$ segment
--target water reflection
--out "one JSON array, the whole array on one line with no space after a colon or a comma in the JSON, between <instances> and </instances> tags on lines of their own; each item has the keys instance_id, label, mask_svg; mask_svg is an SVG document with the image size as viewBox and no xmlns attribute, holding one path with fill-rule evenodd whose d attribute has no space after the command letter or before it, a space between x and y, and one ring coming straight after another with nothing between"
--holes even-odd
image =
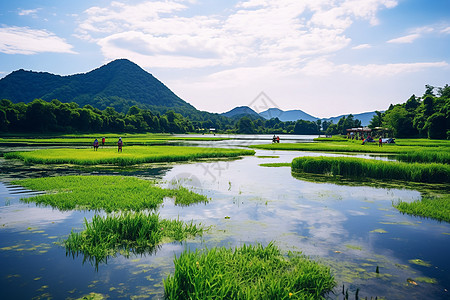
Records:
<instances>
[{"instance_id":1,"label":"water reflection","mask_svg":"<svg viewBox=\"0 0 450 300\"><path fill-rule=\"evenodd\" d=\"M6 298L34 298L47 293L55 298L80 297L90 292L98 292L111 298L141 296L159 299L163 297L162 279L173 270L173 258L184 250L225 245L233 247L245 243L268 243L272 241L285 250L301 251L330 265L340 285L344 284L352 296L358 287L360 298L375 296L391 299L447 299L450 282L450 263L446 255L450 246L450 224L400 214L391 204L398 200L413 201L421 198L420 192L391 183L374 185L370 182L359 182L325 178L318 182L319 177L312 178L292 176L290 168L274 168L260 167L261 163L289 162L300 155L320 155L335 156L341 154L256 150L256 156L277 156L268 158L248 157L237 160L204 161L179 164L151 165L144 167L123 169L119 168L84 168L36 166L32 167L1 159L2 179L77 174L118 174L157 179L162 187L184 186L209 197L209 202L186 207L176 206L173 199L166 198L159 211L161 218L178 218L184 221L194 220L212 228L202 237L183 242L161 245L156 253L132 254L129 258L119 255L98 266L98 272L89 264L83 264L84 256L67 258L65 249L54 241L64 239L71 230L81 231L84 218L91 220L93 212L64 212L22 203L18 200L24 195L0 185L0 260L2 264L0 286ZM411 263L415 258L428 262L432 265L428 267ZM408 278L417 282L417 287L407 282ZM359 154L359 157L387 159ZM435 279L436 283L427 283L426 278Z\"/></svg>"}]
</instances>

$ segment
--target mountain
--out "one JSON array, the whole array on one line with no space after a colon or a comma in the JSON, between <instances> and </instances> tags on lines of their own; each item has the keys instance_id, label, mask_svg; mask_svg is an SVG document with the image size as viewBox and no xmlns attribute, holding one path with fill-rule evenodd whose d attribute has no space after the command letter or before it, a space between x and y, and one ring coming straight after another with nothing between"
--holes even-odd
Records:
<instances>
[{"instance_id":1,"label":"mountain","mask_svg":"<svg viewBox=\"0 0 450 300\"><path fill-rule=\"evenodd\" d=\"M242 117L246 116L252 119L252 120L261 118L260 115L253 110L247 106L239 106L241 107L236 107L229 111L221 114L223 116L234 119L239 119Z\"/></svg>"},{"instance_id":2,"label":"mountain","mask_svg":"<svg viewBox=\"0 0 450 300\"><path fill-rule=\"evenodd\" d=\"M277 108L271 108L258 114L266 119L277 118L284 122L287 121L296 121L300 119L306 120L309 121L315 121L319 119L306 113L301 110L294 110L284 111Z\"/></svg>"},{"instance_id":3,"label":"mountain","mask_svg":"<svg viewBox=\"0 0 450 300\"><path fill-rule=\"evenodd\" d=\"M360 120L362 126L367 126L369 125L371 120L376 113L374 112L364 112L366 113L353 114L354 118ZM347 115L342 115L335 117L325 118L321 120L323 121L333 121L334 125L335 124L344 116L346 117L350 114L345 114Z\"/></svg>"},{"instance_id":4,"label":"mountain","mask_svg":"<svg viewBox=\"0 0 450 300\"><path fill-rule=\"evenodd\" d=\"M130 106L136 105L142 108L161 110L169 108L176 108L176 110L196 110L193 106L182 100L160 81L134 63L126 59L118 59L87 73L65 76L61 76L48 73L21 70L15 71L0 80L0 99L8 99L15 103L22 102L28 103L38 98L48 101L55 99L65 102L75 102L82 106L88 104L101 109L111 106L120 111L127 111Z\"/></svg>"}]
</instances>

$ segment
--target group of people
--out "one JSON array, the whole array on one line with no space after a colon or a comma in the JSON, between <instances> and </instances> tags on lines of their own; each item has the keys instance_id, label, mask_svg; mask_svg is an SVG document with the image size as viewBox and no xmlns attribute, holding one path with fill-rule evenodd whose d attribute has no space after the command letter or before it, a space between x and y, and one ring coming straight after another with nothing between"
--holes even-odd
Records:
<instances>
[{"instance_id":1,"label":"group of people","mask_svg":"<svg viewBox=\"0 0 450 300\"><path fill-rule=\"evenodd\" d=\"M118 147L118 152L122 152L123 142L120 136L119 139L117 143ZM97 138L96 138L93 144L94 151L97 151L99 147L99 142ZM105 145L106 139L104 136L101 141L102 145L102 148Z\"/></svg>"},{"instance_id":2,"label":"group of people","mask_svg":"<svg viewBox=\"0 0 450 300\"><path fill-rule=\"evenodd\" d=\"M367 142L375 142L375 141L370 135L365 139L363 139L362 145L363 145ZM384 140L380 137L378 140L378 146L381 147L382 147L383 141Z\"/></svg>"},{"instance_id":3,"label":"group of people","mask_svg":"<svg viewBox=\"0 0 450 300\"><path fill-rule=\"evenodd\" d=\"M280 138L281 137L277 136L274 135L272 139L272 142L275 143L280 143Z\"/></svg>"}]
</instances>

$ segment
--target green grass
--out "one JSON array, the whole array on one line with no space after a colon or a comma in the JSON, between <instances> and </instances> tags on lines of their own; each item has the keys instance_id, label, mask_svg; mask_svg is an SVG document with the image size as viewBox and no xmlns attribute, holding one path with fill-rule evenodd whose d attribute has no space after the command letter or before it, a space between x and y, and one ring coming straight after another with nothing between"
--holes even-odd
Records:
<instances>
[{"instance_id":1,"label":"green grass","mask_svg":"<svg viewBox=\"0 0 450 300\"><path fill-rule=\"evenodd\" d=\"M61 176L54 177L27 179L13 181L12 184L20 185L33 190L46 191L49 193L27 198L21 200L27 203L34 202L41 205L50 206L62 210L104 210L108 212L123 210L130 210L137 211L149 209L156 209L163 201L165 197L175 198L175 203L179 205L188 205L192 203L203 202L207 202L206 196L197 194L182 187L174 190L159 188L149 181L132 177L112 176Z\"/></svg>"},{"instance_id":2,"label":"green grass","mask_svg":"<svg viewBox=\"0 0 450 300\"><path fill-rule=\"evenodd\" d=\"M106 137L106 146L116 146L118 138L122 137L125 145L154 145L169 144L175 141L215 141L228 140L228 138L210 137L212 136L201 137L177 136L161 134L104 134L100 133L98 134L92 133L94 134L80 135L63 135L51 136L45 135L41 137L17 137L13 136L0 138L0 144L10 144L26 146L41 145L53 145L60 146L64 145L79 146L91 146L95 138L97 138L101 145L101 138Z\"/></svg>"},{"instance_id":3,"label":"green grass","mask_svg":"<svg viewBox=\"0 0 450 300\"><path fill-rule=\"evenodd\" d=\"M321 174L341 175L351 177L370 178L386 180L391 180L391 179L407 181L435 183L446 183L450 182L450 165L430 163L432 164L410 163L382 161L348 157L297 157L292 162L292 172L301 172Z\"/></svg>"},{"instance_id":4,"label":"green grass","mask_svg":"<svg viewBox=\"0 0 450 300\"><path fill-rule=\"evenodd\" d=\"M434 151L427 150L417 151L412 151L405 153L401 153L396 156L396 160L407 162L422 162L424 163L431 162L447 164L450 164L450 149L444 149L438 151L434 150Z\"/></svg>"},{"instance_id":5,"label":"green grass","mask_svg":"<svg viewBox=\"0 0 450 300\"><path fill-rule=\"evenodd\" d=\"M192 223L194 222L187 223L177 220L170 220L160 219L159 214L135 213L128 212L115 215L110 215L103 217L95 215L91 222L84 220L84 230L80 232L76 232L72 231L64 243L66 249L66 253L76 257L80 253L84 255L84 260L94 261L97 267L98 263L106 261L108 257L113 257L120 253L128 257L130 253L137 254L153 253L156 249L156 246L164 242L176 241L180 241L192 236L201 235L203 232L203 227Z\"/></svg>"},{"instance_id":6,"label":"green grass","mask_svg":"<svg viewBox=\"0 0 450 300\"><path fill-rule=\"evenodd\" d=\"M403 213L416 216L428 217L436 220L448 222L450 223L450 194L442 195L436 197L424 197L420 200L409 203L401 201L394 204L397 209Z\"/></svg>"},{"instance_id":7,"label":"green grass","mask_svg":"<svg viewBox=\"0 0 450 300\"><path fill-rule=\"evenodd\" d=\"M334 139L330 141L325 141L327 138L314 139L321 142L307 143L288 143L274 144L252 145L252 148L271 150L309 151L318 152L363 153L396 154L395 158L401 161L410 162L432 162L450 164L450 141L445 140L407 139L401 139L395 144L384 144L380 148L377 143L369 143L364 145L358 140L349 140L343 139L339 142Z\"/></svg>"},{"instance_id":8,"label":"green grass","mask_svg":"<svg viewBox=\"0 0 450 300\"><path fill-rule=\"evenodd\" d=\"M212 148L173 146L136 146L128 147L124 146L123 152L118 153L116 148L101 148L97 151L90 149L47 149L24 152L12 152L4 154L5 158L10 159L20 159L29 164L69 164L84 165L111 164L123 166L144 163L164 162L185 161L206 158L236 157L244 155L254 155L254 150L236 149Z\"/></svg>"},{"instance_id":9,"label":"green grass","mask_svg":"<svg viewBox=\"0 0 450 300\"><path fill-rule=\"evenodd\" d=\"M164 282L165 298L170 299L323 299L325 294L335 286L335 282L329 268L299 254L290 253L287 257L283 256L277 247L271 243L265 247L258 245L244 245L233 250L225 247L212 249L205 251L194 250L195 252L187 250L174 260L175 268L174 274L169 276Z\"/></svg>"},{"instance_id":10,"label":"green grass","mask_svg":"<svg viewBox=\"0 0 450 300\"><path fill-rule=\"evenodd\" d=\"M266 167L290 167L291 165L291 163L263 163L258 165L261 165L259 166Z\"/></svg>"}]
</instances>

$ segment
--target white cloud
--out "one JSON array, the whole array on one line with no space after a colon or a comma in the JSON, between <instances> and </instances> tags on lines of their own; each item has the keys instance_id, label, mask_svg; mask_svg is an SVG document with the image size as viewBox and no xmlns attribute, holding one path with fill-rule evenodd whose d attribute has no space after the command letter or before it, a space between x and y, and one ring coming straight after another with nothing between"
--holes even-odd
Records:
<instances>
[{"instance_id":1,"label":"white cloud","mask_svg":"<svg viewBox=\"0 0 450 300\"><path fill-rule=\"evenodd\" d=\"M415 41L413 40L415 40L421 36L420 34L416 33L408 35L401 37L392 39L387 41L387 43L398 43L396 44L411 43Z\"/></svg>"},{"instance_id":2,"label":"white cloud","mask_svg":"<svg viewBox=\"0 0 450 300\"><path fill-rule=\"evenodd\" d=\"M0 29L0 52L8 54L21 54L30 55L44 52L65 53L77 53L72 50L72 45L68 44L65 40L46 30L31 29L27 27L4 27Z\"/></svg>"},{"instance_id":3,"label":"white cloud","mask_svg":"<svg viewBox=\"0 0 450 300\"><path fill-rule=\"evenodd\" d=\"M450 34L450 25L449 27L444 28L439 32L446 34Z\"/></svg>"},{"instance_id":4,"label":"white cloud","mask_svg":"<svg viewBox=\"0 0 450 300\"><path fill-rule=\"evenodd\" d=\"M355 19L364 19L373 23L378 10L395 6L397 2L390 0L371 0L365 1L347 0L336 2L325 0L281 0L277 1L259 0L241 1L225 15L200 15L182 18L181 13L190 12L189 1L170 1L145 1L138 4L130 5L114 1L107 7L91 7L84 12L85 19L80 23L77 32L79 37L98 44L107 60L125 56L133 60L144 62L143 66L152 67L186 68L216 66L227 67L234 64L236 68L251 68L255 65L269 65L275 62L293 68L286 63L299 62L306 58L312 58L317 55L331 54L348 46L351 40L343 34L352 24Z\"/></svg>"},{"instance_id":5,"label":"white cloud","mask_svg":"<svg viewBox=\"0 0 450 300\"><path fill-rule=\"evenodd\" d=\"M35 8L37 9L32 9L24 10L26 9L21 9L18 11L18 15L22 16L26 16L30 15L35 16L38 11L42 9L40 8Z\"/></svg>"},{"instance_id":6,"label":"white cloud","mask_svg":"<svg viewBox=\"0 0 450 300\"><path fill-rule=\"evenodd\" d=\"M426 69L433 68L442 68L450 66L445 60L440 62L427 62L405 63L381 64L355 65L352 66L348 65L342 65L338 67L344 70L344 71L368 77L375 77L393 76L399 74L412 73L422 71Z\"/></svg>"},{"instance_id":7,"label":"white cloud","mask_svg":"<svg viewBox=\"0 0 450 300\"><path fill-rule=\"evenodd\" d=\"M352 47L353 50L368 49L372 47L370 44L362 44Z\"/></svg>"}]
</instances>

